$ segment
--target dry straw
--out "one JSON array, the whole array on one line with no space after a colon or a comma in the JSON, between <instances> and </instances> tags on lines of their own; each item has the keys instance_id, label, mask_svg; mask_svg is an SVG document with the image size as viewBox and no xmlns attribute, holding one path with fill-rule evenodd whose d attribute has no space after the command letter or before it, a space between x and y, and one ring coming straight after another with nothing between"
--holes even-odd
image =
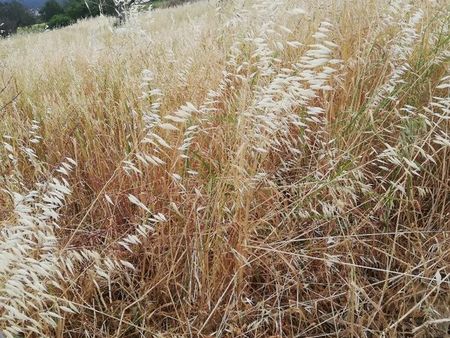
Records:
<instances>
[{"instance_id":1,"label":"dry straw","mask_svg":"<svg viewBox=\"0 0 450 338\"><path fill-rule=\"evenodd\" d=\"M5 337L332 337L443 337L449 333L450 215L450 136L449 9L447 1L367 0L336 1L240 0L224 2L199 2L175 8L132 13L122 26L105 17L82 21L61 30L14 36L0 41L0 327Z\"/></svg>"}]
</instances>

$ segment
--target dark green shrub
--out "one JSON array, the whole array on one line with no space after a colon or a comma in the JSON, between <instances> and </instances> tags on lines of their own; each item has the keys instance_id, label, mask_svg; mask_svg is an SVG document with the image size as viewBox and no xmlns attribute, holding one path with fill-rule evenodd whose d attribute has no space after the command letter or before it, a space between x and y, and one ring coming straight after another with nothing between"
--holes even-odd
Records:
<instances>
[{"instance_id":1,"label":"dark green shrub","mask_svg":"<svg viewBox=\"0 0 450 338\"><path fill-rule=\"evenodd\" d=\"M48 21L55 16L59 14L63 14L64 13L64 9L63 8L57 1L53 0L48 0L44 5L39 11L42 20L44 21Z\"/></svg>"},{"instance_id":2,"label":"dark green shrub","mask_svg":"<svg viewBox=\"0 0 450 338\"><path fill-rule=\"evenodd\" d=\"M64 26L68 26L71 22L71 18L63 14L57 14L52 17L48 23L48 26L50 29L64 27Z\"/></svg>"}]
</instances>

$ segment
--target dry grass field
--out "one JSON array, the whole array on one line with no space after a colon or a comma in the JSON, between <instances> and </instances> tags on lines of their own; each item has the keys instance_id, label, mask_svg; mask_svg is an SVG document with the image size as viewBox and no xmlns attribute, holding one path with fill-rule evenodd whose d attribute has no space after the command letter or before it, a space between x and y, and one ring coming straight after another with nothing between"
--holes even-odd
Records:
<instances>
[{"instance_id":1,"label":"dry grass field","mask_svg":"<svg viewBox=\"0 0 450 338\"><path fill-rule=\"evenodd\" d=\"M118 26L112 18L99 17L60 30L15 35L0 42L0 332L9 337L447 337L450 323L450 11L449 1L367 0L210 0L167 9L130 14L126 23Z\"/></svg>"}]
</instances>

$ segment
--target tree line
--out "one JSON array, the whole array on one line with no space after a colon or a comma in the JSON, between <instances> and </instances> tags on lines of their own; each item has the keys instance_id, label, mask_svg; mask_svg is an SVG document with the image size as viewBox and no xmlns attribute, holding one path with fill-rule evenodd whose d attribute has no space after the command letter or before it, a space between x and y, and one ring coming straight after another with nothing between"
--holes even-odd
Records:
<instances>
[{"instance_id":1,"label":"tree line","mask_svg":"<svg viewBox=\"0 0 450 338\"><path fill-rule=\"evenodd\" d=\"M14 0L10 2L0 2L0 36L6 36L15 33L19 27L25 27L40 23L45 23L50 28L56 28L68 25L75 22L79 19L97 16L101 14L108 15L116 15L116 8L113 0L70 0L60 3L55 0L48 0L41 8L38 12L34 12L28 9L18 1Z\"/></svg>"},{"instance_id":2,"label":"tree line","mask_svg":"<svg viewBox=\"0 0 450 338\"><path fill-rule=\"evenodd\" d=\"M4 36L13 33L15 33L18 27L27 26L34 24L36 20L35 16L20 3L16 1L11 2L0 2L0 34Z\"/></svg>"}]
</instances>

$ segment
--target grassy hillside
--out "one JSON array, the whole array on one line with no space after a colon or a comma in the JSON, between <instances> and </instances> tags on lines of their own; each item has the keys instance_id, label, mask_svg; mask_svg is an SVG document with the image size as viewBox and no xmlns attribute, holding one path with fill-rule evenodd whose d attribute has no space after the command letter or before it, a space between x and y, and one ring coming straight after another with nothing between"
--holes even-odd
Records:
<instances>
[{"instance_id":1,"label":"grassy hillside","mask_svg":"<svg viewBox=\"0 0 450 338\"><path fill-rule=\"evenodd\" d=\"M0 328L7 337L418 337L444 337L450 325L449 275L450 271L450 136L449 9L447 1L316 0L203 2L131 16L124 26L116 27L109 18L96 18L56 31L20 35L0 41L0 267Z\"/></svg>"}]
</instances>

